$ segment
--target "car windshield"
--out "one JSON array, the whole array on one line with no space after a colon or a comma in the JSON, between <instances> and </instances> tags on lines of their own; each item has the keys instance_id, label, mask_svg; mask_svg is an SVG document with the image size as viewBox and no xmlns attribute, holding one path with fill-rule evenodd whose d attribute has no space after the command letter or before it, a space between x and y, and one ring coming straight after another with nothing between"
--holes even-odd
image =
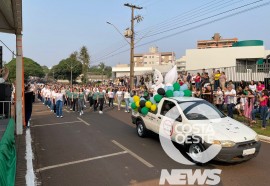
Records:
<instances>
[{"instance_id":1,"label":"car windshield","mask_svg":"<svg viewBox=\"0 0 270 186\"><path fill-rule=\"evenodd\" d=\"M203 100L201 101L194 101L182 102L178 102L178 103L187 119L190 120L205 120L214 119L218 119L226 117L224 114L211 104L208 102Z\"/></svg>"}]
</instances>

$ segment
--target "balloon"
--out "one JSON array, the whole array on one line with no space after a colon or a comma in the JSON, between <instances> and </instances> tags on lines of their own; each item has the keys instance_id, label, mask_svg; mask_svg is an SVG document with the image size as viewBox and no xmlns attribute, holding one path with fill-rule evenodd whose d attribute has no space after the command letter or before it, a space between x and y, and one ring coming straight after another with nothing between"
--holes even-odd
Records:
<instances>
[{"instance_id":1,"label":"balloon","mask_svg":"<svg viewBox=\"0 0 270 186\"><path fill-rule=\"evenodd\" d=\"M181 93L180 95L180 91L174 91L173 94L174 97L180 97Z\"/></svg>"},{"instance_id":2,"label":"balloon","mask_svg":"<svg viewBox=\"0 0 270 186\"><path fill-rule=\"evenodd\" d=\"M183 84L180 88L181 91L187 90L188 88L187 84Z\"/></svg>"},{"instance_id":3,"label":"balloon","mask_svg":"<svg viewBox=\"0 0 270 186\"><path fill-rule=\"evenodd\" d=\"M145 107L146 101L145 100L141 100L139 103L139 104L141 108Z\"/></svg>"},{"instance_id":4,"label":"balloon","mask_svg":"<svg viewBox=\"0 0 270 186\"><path fill-rule=\"evenodd\" d=\"M134 99L133 98L129 98L129 102L132 103L134 103Z\"/></svg>"},{"instance_id":5,"label":"balloon","mask_svg":"<svg viewBox=\"0 0 270 186\"><path fill-rule=\"evenodd\" d=\"M137 108L136 103L132 103L131 106L132 109L136 109Z\"/></svg>"},{"instance_id":6,"label":"balloon","mask_svg":"<svg viewBox=\"0 0 270 186\"><path fill-rule=\"evenodd\" d=\"M144 106L141 110L141 112L143 115L147 115L149 111L149 109L145 107Z\"/></svg>"},{"instance_id":7,"label":"balloon","mask_svg":"<svg viewBox=\"0 0 270 186\"><path fill-rule=\"evenodd\" d=\"M173 91L172 90L168 90L166 93L166 97L173 97Z\"/></svg>"},{"instance_id":8,"label":"balloon","mask_svg":"<svg viewBox=\"0 0 270 186\"><path fill-rule=\"evenodd\" d=\"M180 84L177 82L173 84L174 91L179 91L180 89Z\"/></svg>"},{"instance_id":9,"label":"balloon","mask_svg":"<svg viewBox=\"0 0 270 186\"><path fill-rule=\"evenodd\" d=\"M150 101L147 101L145 104L145 105L149 110L151 108L152 104Z\"/></svg>"},{"instance_id":10,"label":"balloon","mask_svg":"<svg viewBox=\"0 0 270 186\"><path fill-rule=\"evenodd\" d=\"M136 102L140 101L140 100L139 96L134 96L133 98L134 102Z\"/></svg>"},{"instance_id":11,"label":"balloon","mask_svg":"<svg viewBox=\"0 0 270 186\"><path fill-rule=\"evenodd\" d=\"M159 103L162 98L162 96L158 94L154 96L154 98L157 103Z\"/></svg>"},{"instance_id":12,"label":"balloon","mask_svg":"<svg viewBox=\"0 0 270 186\"><path fill-rule=\"evenodd\" d=\"M142 100L145 101L145 99L146 98L142 97L140 98L141 102Z\"/></svg>"},{"instance_id":13,"label":"balloon","mask_svg":"<svg viewBox=\"0 0 270 186\"><path fill-rule=\"evenodd\" d=\"M189 90L184 90L184 96L186 97L190 97L192 94L193 93Z\"/></svg>"},{"instance_id":14,"label":"balloon","mask_svg":"<svg viewBox=\"0 0 270 186\"><path fill-rule=\"evenodd\" d=\"M157 108L157 105L153 104L151 107L151 111L155 112Z\"/></svg>"},{"instance_id":15,"label":"balloon","mask_svg":"<svg viewBox=\"0 0 270 186\"><path fill-rule=\"evenodd\" d=\"M180 97L184 97L184 92L183 91L179 91L180 93L179 97L180 95Z\"/></svg>"},{"instance_id":16,"label":"balloon","mask_svg":"<svg viewBox=\"0 0 270 186\"><path fill-rule=\"evenodd\" d=\"M155 104L156 102L154 98L155 97L151 97L150 99L151 103Z\"/></svg>"},{"instance_id":17,"label":"balloon","mask_svg":"<svg viewBox=\"0 0 270 186\"><path fill-rule=\"evenodd\" d=\"M167 90L172 90L173 92L174 88L173 86L172 86L167 86Z\"/></svg>"},{"instance_id":18,"label":"balloon","mask_svg":"<svg viewBox=\"0 0 270 186\"><path fill-rule=\"evenodd\" d=\"M176 65L166 74L165 79L165 84L168 85L172 85L175 81L176 83L178 76L177 67Z\"/></svg>"},{"instance_id":19,"label":"balloon","mask_svg":"<svg viewBox=\"0 0 270 186\"><path fill-rule=\"evenodd\" d=\"M165 95L165 90L163 88L159 88L157 91L158 94L161 95Z\"/></svg>"},{"instance_id":20,"label":"balloon","mask_svg":"<svg viewBox=\"0 0 270 186\"><path fill-rule=\"evenodd\" d=\"M139 107L138 110L139 113L141 113L142 108Z\"/></svg>"},{"instance_id":21,"label":"balloon","mask_svg":"<svg viewBox=\"0 0 270 186\"><path fill-rule=\"evenodd\" d=\"M140 107L140 101L138 101L135 103L136 107Z\"/></svg>"}]
</instances>

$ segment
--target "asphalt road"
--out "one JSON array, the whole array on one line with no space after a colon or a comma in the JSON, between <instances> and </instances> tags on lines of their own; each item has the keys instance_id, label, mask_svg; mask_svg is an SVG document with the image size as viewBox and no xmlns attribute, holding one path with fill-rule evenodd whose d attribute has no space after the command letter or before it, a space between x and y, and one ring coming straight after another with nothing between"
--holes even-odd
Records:
<instances>
[{"instance_id":1,"label":"asphalt road","mask_svg":"<svg viewBox=\"0 0 270 186\"><path fill-rule=\"evenodd\" d=\"M157 135L151 135L146 138L139 138L136 133L135 126L131 123L130 114L116 109L106 109L103 115L87 111L82 117L77 113L64 111L64 118L58 118L41 104L39 103L34 105L34 111L31 123L32 144L35 156L34 167L39 184L46 186L84 186L93 185L98 186L145 185L158 185L162 168L170 171L173 169L222 169L221 180L218 185L233 186L258 186L269 185L270 179L270 163L269 159L270 149L270 144L262 143L261 151L257 157L247 162L236 164L224 164L213 162L203 166L188 166L177 163L166 155L161 146Z\"/></svg>"}]
</instances>

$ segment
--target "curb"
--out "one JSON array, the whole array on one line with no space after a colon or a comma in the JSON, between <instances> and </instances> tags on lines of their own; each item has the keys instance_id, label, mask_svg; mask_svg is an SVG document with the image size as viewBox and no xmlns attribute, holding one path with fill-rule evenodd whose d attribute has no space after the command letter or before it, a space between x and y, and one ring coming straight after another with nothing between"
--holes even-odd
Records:
<instances>
[{"instance_id":1,"label":"curb","mask_svg":"<svg viewBox=\"0 0 270 186\"><path fill-rule=\"evenodd\" d=\"M270 137L262 135L258 135L261 142L262 141L269 142L270 144Z\"/></svg>"}]
</instances>

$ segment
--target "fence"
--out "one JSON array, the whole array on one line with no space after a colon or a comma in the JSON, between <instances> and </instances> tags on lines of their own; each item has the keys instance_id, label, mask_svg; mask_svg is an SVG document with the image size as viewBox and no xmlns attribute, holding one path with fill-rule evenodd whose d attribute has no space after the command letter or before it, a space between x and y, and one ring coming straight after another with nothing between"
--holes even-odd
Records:
<instances>
[{"instance_id":1,"label":"fence","mask_svg":"<svg viewBox=\"0 0 270 186\"><path fill-rule=\"evenodd\" d=\"M11 109L12 101L0 101L0 119L6 119L11 118Z\"/></svg>"},{"instance_id":2,"label":"fence","mask_svg":"<svg viewBox=\"0 0 270 186\"><path fill-rule=\"evenodd\" d=\"M239 64L236 66L231 67L227 67L215 68L215 70L219 70L225 72L225 74L227 78L227 80L231 80L235 82L238 82L242 80L247 81L252 81L250 80L259 81L264 81L264 78L270 78L270 65L268 62L267 64L263 64L261 65L257 64L253 65L247 65ZM200 70L186 70L192 74L196 74L197 72L201 73L202 72L201 68ZM213 68L205 69L207 70L205 71L209 73L209 77L211 77L213 72Z\"/></svg>"}]
</instances>

